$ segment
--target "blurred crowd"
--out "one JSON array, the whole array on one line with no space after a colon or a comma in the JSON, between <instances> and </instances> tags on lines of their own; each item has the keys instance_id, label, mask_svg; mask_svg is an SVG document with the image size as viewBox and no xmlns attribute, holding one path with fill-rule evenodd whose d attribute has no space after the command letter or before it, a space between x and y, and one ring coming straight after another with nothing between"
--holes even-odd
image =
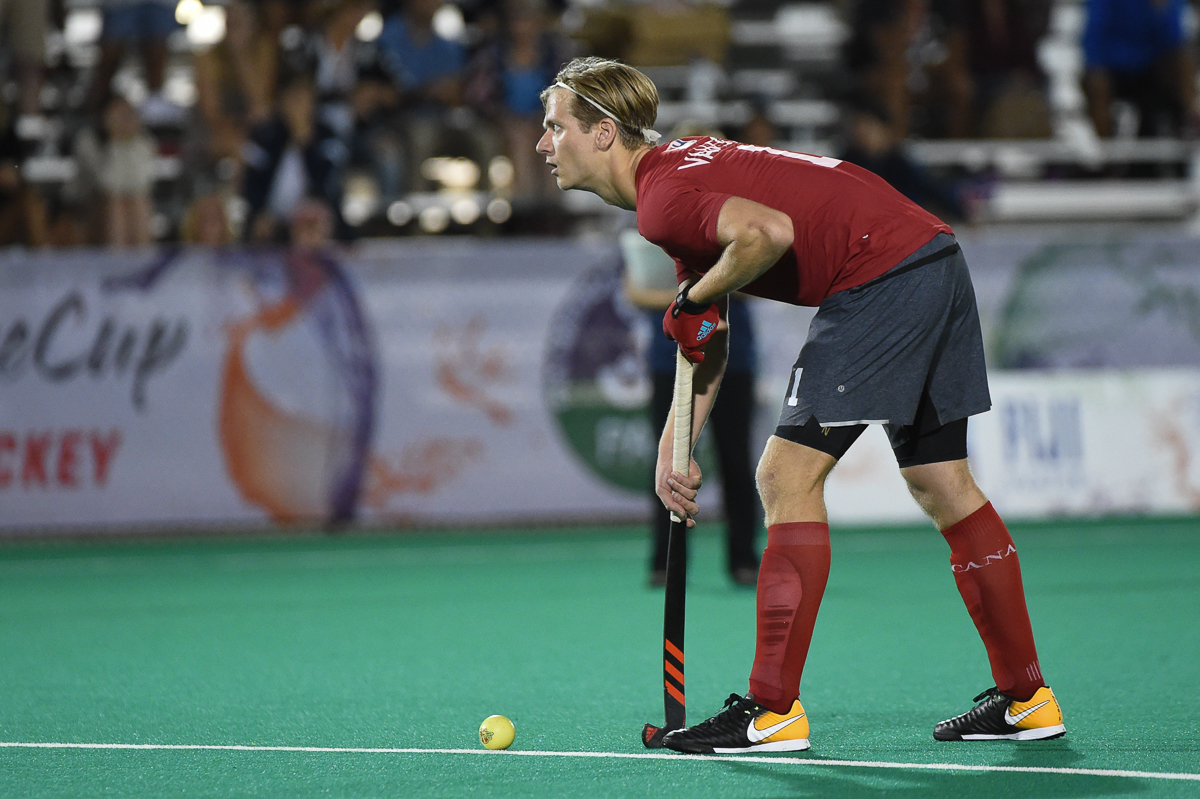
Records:
<instances>
[{"instance_id":1,"label":"blurred crowd","mask_svg":"<svg viewBox=\"0 0 1200 799\"><path fill-rule=\"evenodd\" d=\"M95 63L76 70L47 57L46 49L14 50L7 62L12 86L2 109L3 244L66 246L80 244L139 245L166 238L217 245L238 239L258 243L286 240L292 215L305 200L322 202L332 215L334 237L351 238L357 225L408 197L441 188L499 192L511 206L543 201L555 189L533 150L541 130L540 92L573 51L555 25L560 10L537 0L512 0L446 7L438 0L410 0L384 7L370 0L234 0L222 6L223 30L202 46L178 46L184 16L205 9L197 0L98 0L101 25ZM6 31L13 43L44 39L64 17L40 0L0 0ZM173 66L188 73L195 93L189 99L172 96L168 73ZM56 66L74 73L52 103L44 103L45 85ZM17 8L38 18L38 24L14 21ZM165 197L158 186L171 177L177 190ZM68 165L45 176L46 165ZM141 80L122 80L122 71Z\"/></svg>"},{"instance_id":2,"label":"blurred crowd","mask_svg":"<svg viewBox=\"0 0 1200 799\"><path fill-rule=\"evenodd\" d=\"M66 0L0 0L1 65L5 69L0 113L0 246L142 245L161 240L211 244L285 241L299 209L324 206L334 238L394 234L419 217L428 231L486 223L498 229L513 217L544 224L563 201L533 147L541 133L540 93L567 59L584 53L586 37L567 35L563 16L587 17L557 0L239 0L207 6L200 0L98 0L66 7ZM1048 138L1054 135L1051 102L1038 47L1050 25L1054 0L843 0L835 4L848 30L832 92L842 109L841 154L882 174L911 197L969 219L970 197L933 179L905 156L899 145L912 138ZM1087 18L1080 41L1088 112L1097 136L1192 136L1196 131L1196 68L1186 28L1187 0L1081 0ZM749 121L724 134L753 143L786 146L763 103ZM423 199L439 191L462 199L447 213Z\"/></svg>"},{"instance_id":3,"label":"blurred crowd","mask_svg":"<svg viewBox=\"0 0 1200 799\"><path fill-rule=\"evenodd\" d=\"M1046 75L1038 50L1049 29L1055 0L860 0L852 5L852 34L844 58L858 90L878 103L894 136L1014 138L1046 138L1052 134ZM1114 135L1114 99L1134 105L1140 136L1178 136L1196 133L1196 69L1192 46L1186 35L1187 0L1081 0L1086 17L1081 39L1084 68L1083 86L1092 123L1101 138Z\"/></svg>"}]
</instances>

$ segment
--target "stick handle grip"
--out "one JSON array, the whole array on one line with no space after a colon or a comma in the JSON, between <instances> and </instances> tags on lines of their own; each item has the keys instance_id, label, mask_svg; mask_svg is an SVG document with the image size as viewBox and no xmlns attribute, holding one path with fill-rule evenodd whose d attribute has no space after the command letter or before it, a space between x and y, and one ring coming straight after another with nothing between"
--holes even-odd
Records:
<instances>
[{"instance_id":1,"label":"stick handle grip","mask_svg":"<svg viewBox=\"0 0 1200 799\"><path fill-rule=\"evenodd\" d=\"M677 356L674 389L674 431L672 461L673 470L685 475L689 473L692 449L693 373L694 365L683 354L681 350L677 350ZM684 521L672 513L672 519L676 522Z\"/></svg>"}]
</instances>

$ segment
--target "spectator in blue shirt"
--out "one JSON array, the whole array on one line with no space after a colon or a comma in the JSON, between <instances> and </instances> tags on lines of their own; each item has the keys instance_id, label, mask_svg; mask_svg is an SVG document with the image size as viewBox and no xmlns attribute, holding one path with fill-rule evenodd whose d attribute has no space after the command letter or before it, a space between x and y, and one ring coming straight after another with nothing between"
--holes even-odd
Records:
<instances>
[{"instance_id":1,"label":"spectator in blue shirt","mask_svg":"<svg viewBox=\"0 0 1200 799\"><path fill-rule=\"evenodd\" d=\"M440 6L440 0L407 0L400 11L387 17L377 43L380 65L397 95L396 103L407 139L409 186L413 191L426 188L421 176L421 165L427 158L439 154L465 139L475 144L478 138L473 135L476 121L463 105L463 84L466 54L462 44L439 36L433 25L434 16Z\"/></svg>"},{"instance_id":2,"label":"spectator in blue shirt","mask_svg":"<svg viewBox=\"0 0 1200 799\"><path fill-rule=\"evenodd\" d=\"M1098 134L1104 138L1113 135L1112 101L1124 100L1132 104L1138 112L1138 136L1182 135L1195 118L1195 63L1186 46L1183 28L1184 0L1088 0L1088 16L1082 42L1086 65L1084 84L1092 120Z\"/></svg>"},{"instance_id":3,"label":"spectator in blue shirt","mask_svg":"<svg viewBox=\"0 0 1200 799\"><path fill-rule=\"evenodd\" d=\"M435 110L442 107L460 103L462 70L465 64L465 53L461 44L441 37L433 28L433 19L441 0L409 0L400 11L388 17L378 40L381 61L407 106L424 110Z\"/></svg>"},{"instance_id":4,"label":"spectator in blue shirt","mask_svg":"<svg viewBox=\"0 0 1200 799\"><path fill-rule=\"evenodd\" d=\"M558 31L549 12L540 0L509 0L502 5L496 33L478 46L467 68L466 94L468 102L494 125L504 140L504 147L515 169L512 193L515 202L557 202L560 193L542 158L536 151L536 143L543 133L544 108L540 96L543 89L553 82L558 70L571 56L571 45Z\"/></svg>"}]
</instances>

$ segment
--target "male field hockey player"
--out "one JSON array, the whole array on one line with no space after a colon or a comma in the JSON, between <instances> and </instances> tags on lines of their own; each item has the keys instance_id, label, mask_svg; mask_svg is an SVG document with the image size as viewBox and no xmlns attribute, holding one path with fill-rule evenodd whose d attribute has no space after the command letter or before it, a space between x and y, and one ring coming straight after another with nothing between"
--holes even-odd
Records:
<instances>
[{"instance_id":1,"label":"male field hockey player","mask_svg":"<svg viewBox=\"0 0 1200 799\"><path fill-rule=\"evenodd\" d=\"M693 435L703 426L721 381L727 353L727 296L736 291L790 304L819 307L790 378L777 428L764 449L756 475L769 533L757 587L757 640L748 693L731 695L720 713L698 725L671 732L662 741L670 749L694 753L807 750L810 726L798 698L801 677L830 565L830 536L822 490L828 473L870 423L884 425L903 476L914 498L949 542L954 579L987 651L995 686L976 697L976 707L933 728L937 740L1051 739L1064 734L1061 710L1040 669L1026 606L1017 551L1004 523L972 479L966 460L967 418L990 408L979 319L967 265L950 227L899 194L876 175L842 161L703 136L656 143L657 88L644 74L618 62L590 57L571 61L543 93L545 132L537 146L561 188L591 191L613 206L636 211L639 233L675 258L681 290L664 317L664 330L696 366ZM673 413L661 439L656 476L657 493L666 508L693 520L701 474L693 460L687 475L671 470Z\"/></svg>"}]
</instances>

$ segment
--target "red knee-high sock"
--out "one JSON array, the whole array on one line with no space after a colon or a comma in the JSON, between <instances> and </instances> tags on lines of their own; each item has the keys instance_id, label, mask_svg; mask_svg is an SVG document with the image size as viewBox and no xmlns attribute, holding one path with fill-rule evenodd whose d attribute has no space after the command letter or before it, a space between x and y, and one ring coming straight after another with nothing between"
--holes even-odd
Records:
<instances>
[{"instance_id":1,"label":"red knee-high sock","mask_svg":"<svg viewBox=\"0 0 1200 799\"><path fill-rule=\"evenodd\" d=\"M757 640L754 664L749 682L750 691L758 703L778 713L787 713L798 696L800 681L818 611L829 573L831 553L828 523L800 522L773 525L768 528L768 544L762 556L757 589Z\"/></svg>"},{"instance_id":2,"label":"red knee-high sock","mask_svg":"<svg viewBox=\"0 0 1200 799\"><path fill-rule=\"evenodd\" d=\"M951 548L951 564L958 589L985 645L996 684L1000 691L1021 701L1029 699L1044 682L1040 669L1026 604L1017 552L1006 527L990 502L972 514L942 532Z\"/></svg>"}]
</instances>

